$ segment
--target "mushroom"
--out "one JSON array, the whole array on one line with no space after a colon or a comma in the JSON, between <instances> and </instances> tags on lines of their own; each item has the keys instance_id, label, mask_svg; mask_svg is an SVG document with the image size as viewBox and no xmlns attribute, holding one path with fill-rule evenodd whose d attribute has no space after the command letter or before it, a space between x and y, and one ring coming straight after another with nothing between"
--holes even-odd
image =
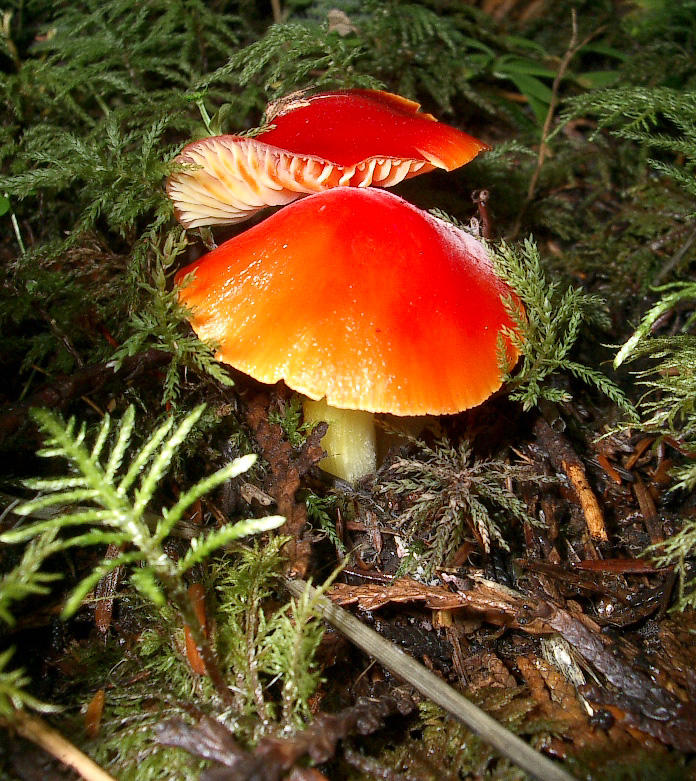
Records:
<instances>
[{"instance_id":1,"label":"mushroom","mask_svg":"<svg viewBox=\"0 0 696 781\"><path fill-rule=\"evenodd\" d=\"M177 274L181 300L192 311L191 324L200 338L216 343L218 359L267 384L281 380L310 399L305 406L305 420L327 420L330 430L322 443L329 455L321 467L351 482L375 469L375 437L371 412L406 416L455 413L480 404L501 386L503 370L498 362L502 343L508 367L514 365L519 353L500 330L514 327L500 297L512 294L495 273L484 246L470 234L424 212L385 190L342 187L307 197L279 211L260 224L226 242Z\"/></svg>"},{"instance_id":2,"label":"mushroom","mask_svg":"<svg viewBox=\"0 0 696 781\"><path fill-rule=\"evenodd\" d=\"M468 162L489 146L419 110L419 104L388 92L356 89L322 93L307 97L293 96L268 108L267 119L273 123L272 128L253 137L225 135L206 138L187 145L175 160L187 166L169 177L166 190L174 203L177 218L185 228L241 222L265 207L284 205L305 194L323 191L338 186L391 186L407 178L438 168L450 171Z\"/></svg>"}]
</instances>

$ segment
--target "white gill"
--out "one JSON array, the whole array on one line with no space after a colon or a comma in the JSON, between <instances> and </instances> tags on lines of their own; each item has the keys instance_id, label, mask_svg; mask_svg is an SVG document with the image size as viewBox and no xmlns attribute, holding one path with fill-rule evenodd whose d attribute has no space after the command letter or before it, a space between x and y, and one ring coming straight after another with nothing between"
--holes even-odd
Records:
<instances>
[{"instance_id":1,"label":"white gill","mask_svg":"<svg viewBox=\"0 0 696 781\"><path fill-rule=\"evenodd\" d=\"M363 187L373 185L392 186L427 165L422 161L381 158L373 158L352 166L343 167L312 157L292 155L251 139L225 139L211 138L192 145L179 158L180 162L198 167L176 173L169 180L167 190L174 203L178 219L187 228L219 224L233 224L247 219L262 208L287 204L301 195L344 185Z\"/></svg>"}]
</instances>

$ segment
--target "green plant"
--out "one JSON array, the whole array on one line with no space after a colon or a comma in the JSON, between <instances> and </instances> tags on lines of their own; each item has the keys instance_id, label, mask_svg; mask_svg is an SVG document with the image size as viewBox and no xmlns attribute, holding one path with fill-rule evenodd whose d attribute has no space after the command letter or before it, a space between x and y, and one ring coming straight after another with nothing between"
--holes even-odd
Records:
<instances>
[{"instance_id":1,"label":"green plant","mask_svg":"<svg viewBox=\"0 0 696 781\"><path fill-rule=\"evenodd\" d=\"M645 315L635 332L616 354L615 365L642 359L650 362L649 368L636 372L641 382L648 389L638 404L641 415L640 428L658 437L672 437L688 459L672 469L672 475L676 481L670 491L692 492L696 487L696 336L693 332L696 316L693 304L696 299L696 282L676 282L654 289L662 297ZM679 593L678 608L682 610L696 605L696 578L690 576L691 566L689 560L696 550L696 522L688 516L683 519L682 528L664 542L649 547L646 551L659 565L673 567L679 577ZM684 306L689 306L681 326L681 333L673 336L652 336L651 332L657 321Z\"/></svg>"},{"instance_id":2,"label":"green plant","mask_svg":"<svg viewBox=\"0 0 696 781\"><path fill-rule=\"evenodd\" d=\"M59 547L64 549L80 546L105 544L123 546L125 550L120 556L106 560L80 582L67 601L63 612L67 617L76 611L84 597L105 574L119 566L140 563L144 566L132 572L132 582L142 594L156 604L164 604L167 596L180 598L185 573L217 549L242 536L275 528L285 521L276 515L232 524L193 539L189 552L175 563L164 554L162 543L192 504L215 487L249 469L257 457L250 455L237 459L188 489L171 508L163 508L153 529L147 522L146 512L174 456L203 413L205 407L199 406L176 424L172 416L156 430L122 471L122 462L126 455L135 424L135 410L130 406L117 427L112 448L105 459L103 451L112 431L111 418L106 415L89 449L86 443L87 433L84 425L78 428L74 419L65 422L47 410L36 410L32 416L48 438L40 456L65 458L75 471L65 478L39 478L25 482L27 487L42 492L41 496L14 509L17 514L29 516L34 512L51 507L71 506L81 501L95 505L75 508L48 520L31 523L0 535L0 541L13 544L30 540L47 531L87 526L87 531L63 540Z\"/></svg>"},{"instance_id":3,"label":"green plant","mask_svg":"<svg viewBox=\"0 0 696 781\"><path fill-rule=\"evenodd\" d=\"M89 447L86 426L77 427L74 418L66 423L47 410L36 410L32 416L46 436L46 444L40 455L65 458L72 469L66 477L30 479L27 486L43 494L15 509L16 514L26 515L52 508L65 509L49 519L18 527L0 535L0 543L21 543L51 532L78 531L61 539L34 546L30 567L20 563L21 572L10 576L10 584L22 580L28 594L44 588L46 579L37 566L38 558L76 547L113 545L121 551L117 556L106 558L77 584L64 605L63 616L73 615L87 594L107 574L119 567L141 566L131 570L131 583L147 599L162 607L169 601L175 604L202 651L211 676L224 698L227 688L219 675L215 677L215 661L186 592L184 575L221 547L243 536L276 528L285 521L277 516L242 521L224 526L192 539L188 552L175 562L166 555L162 545L189 507L208 491L249 469L255 460L253 455L239 458L189 488L171 508L163 507L151 524L146 514L160 482L168 470L174 456L189 435L203 413L204 407L198 406L177 424L172 416L158 428L123 468L135 424L135 408L129 407L114 431L110 417L106 415ZM107 455L105 448L111 437L112 445Z\"/></svg>"},{"instance_id":4,"label":"green plant","mask_svg":"<svg viewBox=\"0 0 696 781\"><path fill-rule=\"evenodd\" d=\"M663 542L649 546L644 551L645 555L650 556L657 566L673 568L679 579L678 596L675 608L681 611L694 608L696 604L696 579L693 575L693 568L690 561L696 550L696 521L692 518L684 518L682 528ZM692 467L689 477L694 478L696 470Z\"/></svg>"},{"instance_id":5,"label":"green plant","mask_svg":"<svg viewBox=\"0 0 696 781\"><path fill-rule=\"evenodd\" d=\"M269 422L281 426L285 435L290 443L294 447L300 447L304 442L308 433L312 427L312 423L303 423L302 401L301 397L297 395L293 395L287 403L282 403L280 410L269 410Z\"/></svg>"},{"instance_id":6,"label":"green plant","mask_svg":"<svg viewBox=\"0 0 696 781\"><path fill-rule=\"evenodd\" d=\"M615 365L641 358L648 358L654 364L649 368L638 373L648 390L640 402L640 409L643 414L641 425L645 430L662 435L673 435L692 456L696 445L696 348L696 337L691 331L696 320L696 311L689 311L681 328L682 334L666 337L650 336L651 329L657 320L676 308L696 299L696 282L678 282L655 289L664 295L646 314L636 331L617 353ZM689 463L674 470L677 481L675 489L693 490L696 486L696 465Z\"/></svg>"},{"instance_id":7,"label":"green plant","mask_svg":"<svg viewBox=\"0 0 696 781\"><path fill-rule=\"evenodd\" d=\"M168 288L171 278L175 272L178 258L188 245L186 234L179 227L167 234L161 246L157 232L151 230L143 237L135 254L137 262L142 265L136 281L139 305L135 305L127 326L129 335L112 356L111 361L117 369L126 357L135 355L149 347L169 353L171 357L163 384L162 401L165 405L176 401L180 393L182 369L190 369L208 375L222 386L229 387L233 385L232 379L215 357L214 346L202 343L191 330L189 326L190 313L178 302L178 290ZM146 281L141 278L147 274L152 281Z\"/></svg>"},{"instance_id":8,"label":"green plant","mask_svg":"<svg viewBox=\"0 0 696 781\"><path fill-rule=\"evenodd\" d=\"M47 530L33 540L25 547L20 563L0 578L0 619L10 626L15 625L15 619L10 609L12 603L19 602L30 596L43 595L49 592L49 584L59 579L59 574L40 571L46 559L61 548L61 542L55 539L59 531L55 528ZM55 711L61 709L39 701L27 689L31 681L22 669L6 670L15 649L10 647L0 654L0 715L10 719L15 709L28 708L45 712Z\"/></svg>"},{"instance_id":9,"label":"green plant","mask_svg":"<svg viewBox=\"0 0 696 781\"><path fill-rule=\"evenodd\" d=\"M339 502L339 496L331 494L322 497L310 491L305 498L305 503L308 520L317 527L324 533L339 552L344 555L346 551L345 545L340 538L336 529L336 522L333 515Z\"/></svg>"},{"instance_id":10,"label":"green plant","mask_svg":"<svg viewBox=\"0 0 696 781\"><path fill-rule=\"evenodd\" d=\"M15 625L15 619L10 610L11 603L22 601L29 596L42 595L49 592L49 584L61 578L57 573L42 572L41 568L46 559L61 548L61 543L56 538L58 530L54 528L46 531L30 542L25 549L20 563L0 579L0 619L10 626ZM31 679L21 669L7 670L7 666L14 653L14 648L8 648L0 654L0 715L10 719L15 709L28 708L44 712L60 710L60 708L41 702L27 691Z\"/></svg>"},{"instance_id":11,"label":"green plant","mask_svg":"<svg viewBox=\"0 0 696 781\"><path fill-rule=\"evenodd\" d=\"M456 98L462 96L489 114L496 114L527 130L543 123L553 94L548 83L556 76L554 56L540 45L519 35L507 35L500 32L487 16L470 7L444 8L424 3L379 2L371 0L358 4L344 4L347 28L341 32L326 21L334 6L324 3L314 4L310 13L292 14L287 22L270 26L263 38L238 51L226 64L201 82L200 87L205 90L222 78L236 77L244 87L259 87L270 99L307 86L310 80L315 88L384 87L409 97L433 100L443 111L451 111ZM577 76L579 84L594 85L602 78L607 82L616 74L610 70L595 74L592 70ZM504 86L515 87L532 110L529 114L504 94ZM597 44L604 57L621 57L620 52Z\"/></svg>"},{"instance_id":12,"label":"green plant","mask_svg":"<svg viewBox=\"0 0 696 781\"><path fill-rule=\"evenodd\" d=\"M549 281L545 273L537 246L530 238L517 247L504 243L491 247L494 265L499 276L509 284L523 306L522 310L513 296L504 297L505 307L515 326L504 330L504 336L514 344L522 355L521 365L516 371L507 374L505 380L511 398L520 401L526 410L535 406L542 400L557 402L569 400L569 392L553 386L552 379L556 373L565 372L602 392L613 402L632 416L632 406L620 388L600 372L573 359L571 355L584 324L608 328L608 319L600 297L586 293L581 288L567 287L563 292L558 281ZM506 366L504 346L501 340L500 365Z\"/></svg>"},{"instance_id":13,"label":"green plant","mask_svg":"<svg viewBox=\"0 0 696 781\"><path fill-rule=\"evenodd\" d=\"M396 459L386 472L378 487L380 492L407 499L407 504L395 523L408 540L424 542L429 546L420 558L412 557L409 565L424 565L428 573L438 566L446 566L447 560L464 541L467 528L478 536L485 552L490 553L493 543L508 551L509 547L499 523L508 519L533 522L525 505L509 488L509 480L531 480L531 471L524 466L508 464L499 459L478 460L473 457L470 445L465 440L457 447L443 439L431 446L419 441L416 453L410 457Z\"/></svg>"},{"instance_id":14,"label":"green plant","mask_svg":"<svg viewBox=\"0 0 696 781\"><path fill-rule=\"evenodd\" d=\"M315 663L315 657L324 632L321 622L317 619L313 603L329 584L328 582L314 597L306 589L298 599L291 599L290 603L275 614L270 625L266 649L268 657L266 663L270 673L282 680L281 710L281 724L287 728L300 726L311 718L310 698L323 678L321 668Z\"/></svg>"},{"instance_id":15,"label":"green plant","mask_svg":"<svg viewBox=\"0 0 696 781\"><path fill-rule=\"evenodd\" d=\"M673 87L679 89L692 89L695 83L696 71L693 54L696 43L696 5L693 0L686 0L676 3L666 0L635 0L633 9L624 17L623 26L634 43L634 49L622 68L622 77L636 84Z\"/></svg>"},{"instance_id":16,"label":"green plant","mask_svg":"<svg viewBox=\"0 0 696 781\"><path fill-rule=\"evenodd\" d=\"M43 703L26 690L31 681L22 669L5 670L14 652L15 648L8 648L0 654L0 716L11 719L15 711L27 708L47 713L58 711L62 708Z\"/></svg>"},{"instance_id":17,"label":"green plant","mask_svg":"<svg viewBox=\"0 0 696 781\"><path fill-rule=\"evenodd\" d=\"M219 603L220 629L220 652L229 676L236 679L237 708L240 713L255 714L267 719L279 719L284 728L297 727L310 718L309 699L320 679L320 672L314 661L315 653L323 633L322 625L315 617L311 600L307 595L280 606L270 613L263 606L274 596L282 566L281 550L288 538L276 537L264 546L238 547L231 559L222 561L215 571L215 580ZM274 698L269 696L269 681L282 681L279 710Z\"/></svg>"},{"instance_id":18,"label":"green plant","mask_svg":"<svg viewBox=\"0 0 696 781\"><path fill-rule=\"evenodd\" d=\"M692 491L696 486L696 467L692 458L696 445L696 337L693 333L696 316L693 303L696 299L696 284L691 279L653 286L652 291L660 298L643 316L638 326L617 353L614 362L616 368L629 361L645 360L650 366L636 373L647 390L638 405L641 413L640 428L659 437L672 436L691 458L671 471L677 481L671 490ZM653 276L655 280L663 279L680 267L685 268L693 258L691 247L694 237L691 221L696 210L696 186L693 175L696 170L696 129L692 120L696 110L696 92L656 87L625 87L577 97L571 103L568 116L597 115L599 129L607 129L618 138L638 144L651 155L646 161L650 167L681 190L690 213L678 214L676 197L671 207L672 224L667 235L675 234L678 248ZM680 578L679 608L696 605L696 580L689 578L689 558L696 549L696 528L690 518L685 518L682 529L664 543L647 549L659 563L674 567ZM681 309L685 311L677 335L661 336L653 333L661 321ZM655 14L665 13L665 8L658 2Z\"/></svg>"},{"instance_id":19,"label":"green plant","mask_svg":"<svg viewBox=\"0 0 696 781\"><path fill-rule=\"evenodd\" d=\"M682 91L666 88L634 87L617 88L592 91L570 99L564 116L566 120L580 116L596 116L598 120L598 130L609 129L616 137L633 142L656 156L648 158L648 163L657 171L668 176L683 187L692 197L696 197L696 182L693 175L696 168L696 128L692 119L696 112L696 91ZM666 159L657 155L667 155Z\"/></svg>"},{"instance_id":20,"label":"green plant","mask_svg":"<svg viewBox=\"0 0 696 781\"><path fill-rule=\"evenodd\" d=\"M12 203L11 223L21 251L5 258L6 277L0 291L0 310L6 351L27 369L53 375L108 358L100 327L114 334L128 319L132 293L123 287L124 270L130 282L136 276L138 259L131 263L131 250L147 225L161 227L172 213L161 183L182 139L205 132L195 107L195 87L205 72L222 64L248 30L248 22L239 15L197 0L156 0L136 7L128 0L46 3L41 0L11 1L0 26L0 118L0 195ZM208 99L218 103L234 101L230 80L222 80L208 91ZM256 103L235 103L236 116L243 117Z\"/></svg>"}]
</instances>

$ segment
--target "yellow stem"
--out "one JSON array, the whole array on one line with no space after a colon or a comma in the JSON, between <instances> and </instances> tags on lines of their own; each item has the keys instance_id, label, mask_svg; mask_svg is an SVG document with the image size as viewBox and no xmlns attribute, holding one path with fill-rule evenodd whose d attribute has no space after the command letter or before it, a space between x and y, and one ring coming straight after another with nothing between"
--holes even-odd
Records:
<instances>
[{"instance_id":1,"label":"yellow stem","mask_svg":"<svg viewBox=\"0 0 696 781\"><path fill-rule=\"evenodd\" d=\"M353 482L376 470L376 439L373 414L357 410L338 409L329 406L325 400L315 401L307 399L304 402L304 414L305 422L317 423L323 420L329 424L328 431L321 443L328 455L318 464L324 471L349 482Z\"/></svg>"}]
</instances>

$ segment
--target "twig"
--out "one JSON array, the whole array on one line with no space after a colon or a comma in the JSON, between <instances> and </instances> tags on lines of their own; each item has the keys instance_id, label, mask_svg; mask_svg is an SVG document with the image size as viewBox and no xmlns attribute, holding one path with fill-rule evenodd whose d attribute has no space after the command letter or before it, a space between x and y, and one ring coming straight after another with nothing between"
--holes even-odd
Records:
<instances>
[{"instance_id":1,"label":"twig","mask_svg":"<svg viewBox=\"0 0 696 781\"><path fill-rule=\"evenodd\" d=\"M696 240L696 230L693 230L683 245L667 262L663 264L660 270L655 277L654 282L655 285L661 284L681 261ZM686 228L694 224L690 223Z\"/></svg>"},{"instance_id":2,"label":"twig","mask_svg":"<svg viewBox=\"0 0 696 781\"><path fill-rule=\"evenodd\" d=\"M484 239L491 239L491 223L488 208L489 191L485 189L473 191L472 196L473 203L477 205L479 214L480 229L481 235Z\"/></svg>"},{"instance_id":3,"label":"twig","mask_svg":"<svg viewBox=\"0 0 696 781\"><path fill-rule=\"evenodd\" d=\"M16 711L11 720L3 721L3 725L9 729L13 729L23 737L39 746L62 763L76 771L80 776L88 781L114 781L113 777L106 772L58 732L37 716L29 714L23 711Z\"/></svg>"},{"instance_id":4,"label":"twig","mask_svg":"<svg viewBox=\"0 0 696 781\"><path fill-rule=\"evenodd\" d=\"M655 503L648 489L640 478L637 478L632 487L640 508L648 534L653 545L664 541L664 536L660 527L658 515Z\"/></svg>"},{"instance_id":5,"label":"twig","mask_svg":"<svg viewBox=\"0 0 696 781\"><path fill-rule=\"evenodd\" d=\"M579 43L577 41L578 32L576 11L574 8L571 12L571 20L572 32L568 47L560 62L559 67L553 82L551 98L541 133L541 141L539 147L536 167L529 184L526 199L520 209L512 234L513 239L518 235L521 227L522 218L528 206L534 198L538 181L548 150L548 141L550 128L559 102L560 85L574 56L588 43L605 29L605 25L597 28Z\"/></svg>"},{"instance_id":6,"label":"twig","mask_svg":"<svg viewBox=\"0 0 696 781\"><path fill-rule=\"evenodd\" d=\"M364 651L377 659L380 663L460 721L494 748L532 776L543 781L572 781L573 777L556 764L536 751L418 662L346 611L335 605L327 598L316 594L314 589L301 580L285 579L285 585L293 596L299 596L309 587L316 608L320 615Z\"/></svg>"},{"instance_id":7,"label":"twig","mask_svg":"<svg viewBox=\"0 0 696 781\"><path fill-rule=\"evenodd\" d=\"M280 0L271 0L271 4L273 16L274 23L278 24L282 23L283 19L283 12L281 7Z\"/></svg>"},{"instance_id":8,"label":"twig","mask_svg":"<svg viewBox=\"0 0 696 781\"><path fill-rule=\"evenodd\" d=\"M73 358L79 369L84 369L84 362L82 358L69 337L60 327L57 322L44 307L39 305L37 310L47 322L51 330L59 341L63 344L65 348Z\"/></svg>"},{"instance_id":9,"label":"twig","mask_svg":"<svg viewBox=\"0 0 696 781\"><path fill-rule=\"evenodd\" d=\"M594 541L608 542L608 535L603 514L598 501L588 481L583 463L575 452L569 440L565 436L554 429L553 424L558 415L554 416L552 405L541 404L542 414L534 425L534 431L537 437L547 452L554 468L558 472L562 472L567 476L580 504L590 536Z\"/></svg>"}]
</instances>

